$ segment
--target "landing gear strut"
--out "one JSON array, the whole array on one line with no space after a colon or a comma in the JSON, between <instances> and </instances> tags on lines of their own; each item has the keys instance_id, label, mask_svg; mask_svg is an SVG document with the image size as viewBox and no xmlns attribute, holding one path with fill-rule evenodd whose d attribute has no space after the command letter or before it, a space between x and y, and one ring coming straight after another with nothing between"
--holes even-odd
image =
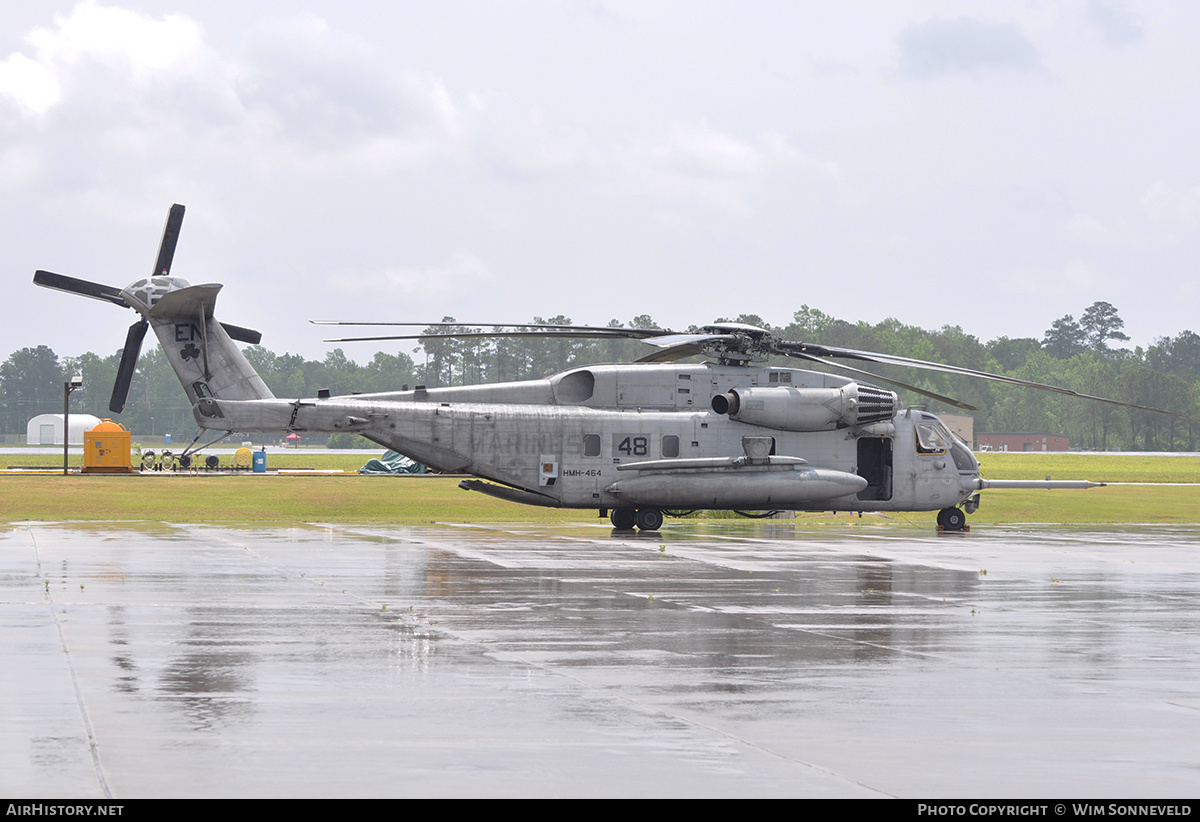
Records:
<instances>
[{"instance_id":1,"label":"landing gear strut","mask_svg":"<svg viewBox=\"0 0 1200 822\"><path fill-rule=\"evenodd\" d=\"M940 510L937 516L937 522L940 529L946 531L963 531L966 527L966 516L964 512L958 508L951 507Z\"/></svg>"},{"instance_id":2,"label":"landing gear strut","mask_svg":"<svg viewBox=\"0 0 1200 822\"><path fill-rule=\"evenodd\" d=\"M614 528L618 530L633 530L635 526L642 531L656 531L661 528L663 521L663 516L660 510L653 508L640 509L636 510L631 508L619 508L611 510L610 519Z\"/></svg>"}]
</instances>

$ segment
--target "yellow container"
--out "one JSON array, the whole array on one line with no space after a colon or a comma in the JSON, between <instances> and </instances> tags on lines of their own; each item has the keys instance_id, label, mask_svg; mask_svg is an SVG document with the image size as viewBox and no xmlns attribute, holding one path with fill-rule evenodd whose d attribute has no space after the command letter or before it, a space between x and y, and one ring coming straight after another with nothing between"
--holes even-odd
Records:
<instances>
[{"instance_id":1,"label":"yellow container","mask_svg":"<svg viewBox=\"0 0 1200 822\"><path fill-rule=\"evenodd\" d=\"M84 434L84 450L83 473L129 473L133 470L131 462L131 434L124 426L109 419L105 419Z\"/></svg>"}]
</instances>

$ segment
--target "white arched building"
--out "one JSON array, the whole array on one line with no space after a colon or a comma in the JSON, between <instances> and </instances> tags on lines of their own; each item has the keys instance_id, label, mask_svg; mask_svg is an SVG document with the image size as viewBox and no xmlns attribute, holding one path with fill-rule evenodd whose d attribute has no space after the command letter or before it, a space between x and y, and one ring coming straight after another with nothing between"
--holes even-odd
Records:
<instances>
[{"instance_id":1,"label":"white arched building","mask_svg":"<svg viewBox=\"0 0 1200 822\"><path fill-rule=\"evenodd\" d=\"M63 445L63 414L41 414L28 421L26 444L31 445ZM89 414L72 414L70 416L70 444L82 445L84 441L83 433L101 422L99 418Z\"/></svg>"}]
</instances>

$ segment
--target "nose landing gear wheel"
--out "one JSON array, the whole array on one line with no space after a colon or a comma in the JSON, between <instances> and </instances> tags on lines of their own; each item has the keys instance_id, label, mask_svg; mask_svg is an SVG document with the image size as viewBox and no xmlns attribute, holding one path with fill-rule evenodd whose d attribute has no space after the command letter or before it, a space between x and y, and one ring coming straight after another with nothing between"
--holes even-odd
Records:
<instances>
[{"instance_id":1,"label":"nose landing gear wheel","mask_svg":"<svg viewBox=\"0 0 1200 822\"><path fill-rule=\"evenodd\" d=\"M966 515L962 510L953 507L942 509L937 516L937 523L942 530L949 531L961 531L965 529L966 525Z\"/></svg>"}]
</instances>

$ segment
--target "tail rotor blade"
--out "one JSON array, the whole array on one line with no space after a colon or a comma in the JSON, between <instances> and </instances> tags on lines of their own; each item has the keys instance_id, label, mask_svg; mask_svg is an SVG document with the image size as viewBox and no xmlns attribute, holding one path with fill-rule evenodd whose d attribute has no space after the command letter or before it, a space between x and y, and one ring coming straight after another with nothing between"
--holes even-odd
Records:
<instances>
[{"instance_id":1,"label":"tail rotor blade","mask_svg":"<svg viewBox=\"0 0 1200 822\"><path fill-rule=\"evenodd\" d=\"M127 306L121 295L121 290L112 286L87 281L43 270L37 270L34 276L33 281L36 285L113 303L123 308Z\"/></svg>"},{"instance_id":2,"label":"tail rotor blade","mask_svg":"<svg viewBox=\"0 0 1200 822\"><path fill-rule=\"evenodd\" d=\"M221 322L221 325L231 339L242 342L254 345L258 345L261 341L262 335L259 331L236 325L229 323Z\"/></svg>"},{"instance_id":3,"label":"tail rotor blade","mask_svg":"<svg viewBox=\"0 0 1200 822\"><path fill-rule=\"evenodd\" d=\"M141 346L149 325L145 320L141 320L130 326L127 337L110 401L109 408L113 413L122 413L125 408L140 351Z\"/></svg>"},{"instance_id":4,"label":"tail rotor blade","mask_svg":"<svg viewBox=\"0 0 1200 822\"><path fill-rule=\"evenodd\" d=\"M185 209L183 205L173 204L170 209L165 226L156 264L152 276L168 276L178 240Z\"/></svg>"}]
</instances>

